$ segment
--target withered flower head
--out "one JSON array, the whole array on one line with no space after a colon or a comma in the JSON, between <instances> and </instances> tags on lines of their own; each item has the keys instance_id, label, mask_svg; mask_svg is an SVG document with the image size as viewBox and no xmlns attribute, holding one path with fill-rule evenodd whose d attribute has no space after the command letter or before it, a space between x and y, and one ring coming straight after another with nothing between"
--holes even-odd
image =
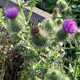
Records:
<instances>
[{"instance_id":1,"label":"withered flower head","mask_svg":"<svg viewBox=\"0 0 80 80\"><path fill-rule=\"evenodd\" d=\"M31 28L31 36L38 37L41 35L41 29L39 27L35 26Z\"/></svg>"}]
</instances>

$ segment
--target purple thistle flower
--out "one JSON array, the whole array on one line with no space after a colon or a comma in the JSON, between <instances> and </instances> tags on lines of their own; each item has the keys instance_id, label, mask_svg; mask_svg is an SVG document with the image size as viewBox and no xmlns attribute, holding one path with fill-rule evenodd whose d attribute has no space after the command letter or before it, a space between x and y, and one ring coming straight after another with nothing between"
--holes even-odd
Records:
<instances>
[{"instance_id":1,"label":"purple thistle flower","mask_svg":"<svg viewBox=\"0 0 80 80\"><path fill-rule=\"evenodd\" d=\"M13 8L9 8L5 10L4 9L5 16L8 18L16 18L17 14L18 16L18 11L16 7L11 7Z\"/></svg>"},{"instance_id":2,"label":"purple thistle flower","mask_svg":"<svg viewBox=\"0 0 80 80\"><path fill-rule=\"evenodd\" d=\"M63 30L67 33L68 33L72 34L76 32L78 27L77 26L76 22L72 19L65 19L62 25Z\"/></svg>"}]
</instances>

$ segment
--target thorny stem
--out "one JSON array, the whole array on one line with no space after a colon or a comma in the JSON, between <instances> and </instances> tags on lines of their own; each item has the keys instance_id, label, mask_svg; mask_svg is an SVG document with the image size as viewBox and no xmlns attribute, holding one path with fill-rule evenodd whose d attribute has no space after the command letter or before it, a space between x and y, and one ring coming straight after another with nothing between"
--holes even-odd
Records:
<instances>
[{"instance_id":1,"label":"thorny stem","mask_svg":"<svg viewBox=\"0 0 80 80\"><path fill-rule=\"evenodd\" d=\"M78 70L78 62L79 58L78 54L76 54L77 56L76 64L75 67L73 80L77 80L77 76ZM78 45L77 40L74 38L75 42L75 47L77 53Z\"/></svg>"},{"instance_id":2,"label":"thorny stem","mask_svg":"<svg viewBox=\"0 0 80 80\"><path fill-rule=\"evenodd\" d=\"M78 67L78 61L79 57L76 53L77 57L77 60L76 61L74 73L73 80L77 80ZM77 41L75 37L76 36L72 36L74 37L75 46L76 52L77 54L78 45ZM71 50L73 47L71 43L69 43L70 45Z\"/></svg>"},{"instance_id":3,"label":"thorny stem","mask_svg":"<svg viewBox=\"0 0 80 80\"><path fill-rule=\"evenodd\" d=\"M77 76L78 70L78 60L79 56L77 54L77 60L74 73L74 80L77 80Z\"/></svg>"},{"instance_id":4,"label":"thorny stem","mask_svg":"<svg viewBox=\"0 0 80 80\"><path fill-rule=\"evenodd\" d=\"M34 7L36 3L36 0L34 0L31 6L31 9L29 13L27 22L26 26L27 26L30 20L32 13ZM20 0L20 4L18 0L16 0L17 4L18 4L21 11L21 13L23 16L24 17L25 17L23 11L22 7L22 3L21 0Z\"/></svg>"},{"instance_id":5,"label":"thorny stem","mask_svg":"<svg viewBox=\"0 0 80 80\"><path fill-rule=\"evenodd\" d=\"M16 1L20 9L22 15L25 19L25 16L23 12L22 5L22 4L21 0L20 1L20 2L17 0Z\"/></svg>"},{"instance_id":6,"label":"thorny stem","mask_svg":"<svg viewBox=\"0 0 80 80\"><path fill-rule=\"evenodd\" d=\"M29 13L27 24L29 23L32 13L33 7L32 7Z\"/></svg>"},{"instance_id":7,"label":"thorny stem","mask_svg":"<svg viewBox=\"0 0 80 80\"><path fill-rule=\"evenodd\" d=\"M27 24L27 26L29 22L31 17L34 6L35 6L36 0L34 0L32 4L31 9L28 16Z\"/></svg>"}]
</instances>

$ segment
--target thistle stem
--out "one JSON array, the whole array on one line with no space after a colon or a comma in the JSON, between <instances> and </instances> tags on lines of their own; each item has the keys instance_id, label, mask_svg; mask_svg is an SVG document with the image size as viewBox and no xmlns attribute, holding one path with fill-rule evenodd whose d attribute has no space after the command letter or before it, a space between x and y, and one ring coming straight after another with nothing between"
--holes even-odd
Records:
<instances>
[{"instance_id":1,"label":"thistle stem","mask_svg":"<svg viewBox=\"0 0 80 80\"><path fill-rule=\"evenodd\" d=\"M74 77L73 80L77 80L77 76L78 70L78 62L79 56L77 54L77 60L74 73Z\"/></svg>"},{"instance_id":2,"label":"thistle stem","mask_svg":"<svg viewBox=\"0 0 80 80\"><path fill-rule=\"evenodd\" d=\"M36 3L36 0L34 0L31 6L31 9L28 16L27 24L27 26L29 22L32 14L33 9Z\"/></svg>"},{"instance_id":3,"label":"thistle stem","mask_svg":"<svg viewBox=\"0 0 80 80\"><path fill-rule=\"evenodd\" d=\"M29 13L27 24L29 23L32 13L33 7L32 7Z\"/></svg>"},{"instance_id":4,"label":"thistle stem","mask_svg":"<svg viewBox=\"0 0 80 80\"><path fill-rule=\"evenodd\" d=\"M75 66L74 75L73 80L77 80L77 76L78 70L78 62L79 58L78 54L77 54L77 58ZM74 38L75 42L75 46L76 52L77 52L78 46L78 44L76 38Z\"/></svg>"}]
</instances>

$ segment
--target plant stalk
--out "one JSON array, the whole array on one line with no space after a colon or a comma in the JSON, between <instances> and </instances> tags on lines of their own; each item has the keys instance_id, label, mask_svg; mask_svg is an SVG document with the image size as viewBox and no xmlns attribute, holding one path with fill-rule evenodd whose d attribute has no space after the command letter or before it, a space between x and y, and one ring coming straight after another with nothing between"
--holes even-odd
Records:
<instances>
[{"instance_id":1,"label":"plant stalk","mask_svg":"<svg viewBox=\"0 0 80 80\"><path fill-rule=\"evenodd\" d=\"M78 65L79 55L77 54L77 59L76 62L75 67L73 80L77 80L78 67ZM75 46L76 52L77 53L78 46L78 44L76 38L74 38L75 42Z\"/></svg>"}]
</instances>

